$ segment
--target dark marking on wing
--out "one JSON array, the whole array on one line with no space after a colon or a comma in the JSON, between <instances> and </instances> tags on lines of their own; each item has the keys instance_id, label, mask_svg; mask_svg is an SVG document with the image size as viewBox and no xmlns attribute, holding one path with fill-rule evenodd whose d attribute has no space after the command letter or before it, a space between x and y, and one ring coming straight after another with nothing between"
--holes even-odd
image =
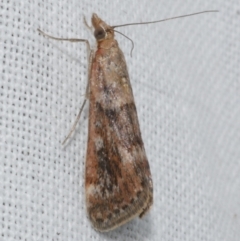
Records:
<instances>
[{"instance_id":1,"label":"dark marking on wing","mask_svg":"<svg viewBox=\"0 0 240 241\"><path fill-rule=\"evenodd\" d=\"M136 124L136 108L134 104L125 104L119 108L111 109L104 109L102 105L98 102L95 103L96 118L95 132L102 138L103 143L101 149L95 150L97 154L96 156L98 165L98 172L99 181L101 181L101 191L103 196L108 192L113 192L113 186L117 187L119 185L118 182L122 177L122 172L123 168L122 164L131 161L129 160L123 160L119 148L123 148L129 152L131 152L133 148L143 148L143 144L139 128ZM136 160L135 160L132 166L137 174L142 176L141 163L141 160ZM130 193L129 185L134 185L134 181L130 175L127 181L126 179L121 185L124 185L126 193ZM106 126L108 128L102 128Z\"/></svg>"}]
</instances>

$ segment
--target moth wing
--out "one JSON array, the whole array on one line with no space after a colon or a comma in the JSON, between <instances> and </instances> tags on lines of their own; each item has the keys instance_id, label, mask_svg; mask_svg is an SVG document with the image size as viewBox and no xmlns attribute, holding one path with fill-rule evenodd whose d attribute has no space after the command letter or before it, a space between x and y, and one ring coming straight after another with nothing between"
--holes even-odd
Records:
<instances>
[{"instance_id":1,"label":"moth wing","mask_svg":"<svg viewBox=\"0 0 240 241\"><path fill-rule=\"evenodd\" d=\"M110 56L118 56L110 59L104 56L96 54L92 64L92 70L90 84L89 137L88 141L86 165L86 198L88 215L93 224L94 228L100 231L109 231L137 216L141 216L148 210L152 203L152 182L151 175L139 127L137 114L127 70L123 54L119 48L112 48L111 51L118 51L118 54L109 53ZM115 66L118 66L117 70Z\"/></svg>"}]
</instances>

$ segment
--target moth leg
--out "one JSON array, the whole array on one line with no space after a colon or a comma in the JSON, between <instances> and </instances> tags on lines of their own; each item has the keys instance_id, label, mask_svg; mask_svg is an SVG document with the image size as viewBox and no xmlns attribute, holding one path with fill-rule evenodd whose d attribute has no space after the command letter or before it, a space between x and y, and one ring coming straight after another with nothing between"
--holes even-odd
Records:
<instances>
[{"instance_id":1,"label":"moth leg","mask_svg":"<svg viewBox=\"0 0 240 241\"><path fill-rule=\"evenodd\" d=\"M79 112L75 121L69 133L65 139L62 144L64 145L74 131L79 120L83 109L86 103L89 93L89 79L92 62L93 54L93 50L90 49L90 45L88 40L84 39L70 38L60 38L49 35L43 32L42 30L38 29L38 30L42 35L51 39L57 40L60 41L78 42L84 42L86 43L89 57L88 75L88 80L85 94L85 98Z\"/></svg>"},{"instance_id":2,"label":"moth leg","mask_svg":"<svg viewBox=\"0 0 240 241\"><path fill-rule=\"evenodd\" d=\"M69 133L63 142L62 144L63 146L70 137L76 128L78 122L79 122L81 115L82 112L87 100L89 96L89 86L90 74L92 62L93 56L93 50L90 50L89 58L88 75L88 79L86 88L85 97L85 98L79 112L73 125Z\"/></svg>"},{"instance_id":3,"label":"moth leg","mask_svg":"<svg viewBox=\"0 0 240 241\"><path fill-rule=\"evenodd\" d=\"M39 32L40 33L44 36L49 38L52 39L60 41L64 41L75 42L85 42L87 44L88 48L89 49L90 49L90 45L88 40L86 39L70 38L60 38L49 35L42 31L43 30L37 29Z\"/></svg>"},{"instance_id":4,"label":"moth leg","mask_svg":"<svg viewBox=\"0 0 240 241\"><path fill-rule=\"evenodd\" d=\"M79 112L75 121L69 133L65 139L64 140L62 144L63 145L65 144L68 139L69 139L71 135L74 131L79 120L83 109L85 105L87 99L85 98Z\"/></svg>"}]
</instances>

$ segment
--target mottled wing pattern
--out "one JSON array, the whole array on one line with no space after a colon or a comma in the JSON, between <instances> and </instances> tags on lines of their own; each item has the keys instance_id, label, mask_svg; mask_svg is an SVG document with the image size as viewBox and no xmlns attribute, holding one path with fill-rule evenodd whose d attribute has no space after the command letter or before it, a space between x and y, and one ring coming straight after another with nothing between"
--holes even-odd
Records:
<instances>
[{"instance_id":1,"label":"mottled wing pattern","mask_svg":"<svg viewBox=\"0 0 240 241\"><path fill-rule=\"evenodd\" d=\"M107 49L102 48L98 49L93 60L92 64L90 80L90 90L89 131L86 166L86 192L87 210L90 218L96 230L103 231L108 231L128 221L136 216L141 216L148 210L152 203L152 182L151 175L140 132L137 114L124 56L119 48L116 40L112 40L111 44L111 48Z\"/></svg>"}]
</instances>

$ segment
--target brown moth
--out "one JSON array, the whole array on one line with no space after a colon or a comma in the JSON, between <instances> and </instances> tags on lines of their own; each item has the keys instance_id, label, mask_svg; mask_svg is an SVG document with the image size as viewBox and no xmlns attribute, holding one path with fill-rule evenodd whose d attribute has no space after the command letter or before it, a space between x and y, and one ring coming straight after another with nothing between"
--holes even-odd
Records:
<instances>
[{"instance_id":1,"label":"brown moth","mask_svg":"<svg viewBox=\"0 0 240 241\"><path fill-rule=\"evenodd\" d=\"M142 139L132 90L124 56L117 42L114 38L114 28L131 25L155 23L210 12L219 12L216 10L205 11L151 22L135 23L113 26L107 24L95 14L92 15L92 24L95 30L94 33L97 43L97 49L95 53L90 52L89 80L87 88L86 95L89 99L90 103L89 110L89 121L85 179L85 188L87 212L90 220L94 228L99 231L104 232L112 230L124 224L137 216L142 217L149 209L153 203L153 186L151 174ZM74 42L86 42L89 48L89 42L84 39L72 39L56 38L46 34L38 29L40 33L50 38L57 40L62 40ZM64 142L64 144L74 130L79 119L86 100L85 99L72 129Z\"/></svg>"},{"instance_id":2,"label":"brown moth","mask_svg":"<svg viewBox=\"0 0 240 241\"><path fill-rule=\"evenodd\" d=\"M117 42L114 38L114 29L108 25L95 14L92 15L92 24L95 30L94 35L97 41L97 50L95 53L90 70L89 93L90 106L89 111L89 130L87 150L85 181L87 210L90 219L95 229L102 231L109 231L127 222L137 216L143 216L149 209L153 201L153 187L151 174L142 139L135 104L124 55L119 47Z\"/></svg>"}]
</instances>

